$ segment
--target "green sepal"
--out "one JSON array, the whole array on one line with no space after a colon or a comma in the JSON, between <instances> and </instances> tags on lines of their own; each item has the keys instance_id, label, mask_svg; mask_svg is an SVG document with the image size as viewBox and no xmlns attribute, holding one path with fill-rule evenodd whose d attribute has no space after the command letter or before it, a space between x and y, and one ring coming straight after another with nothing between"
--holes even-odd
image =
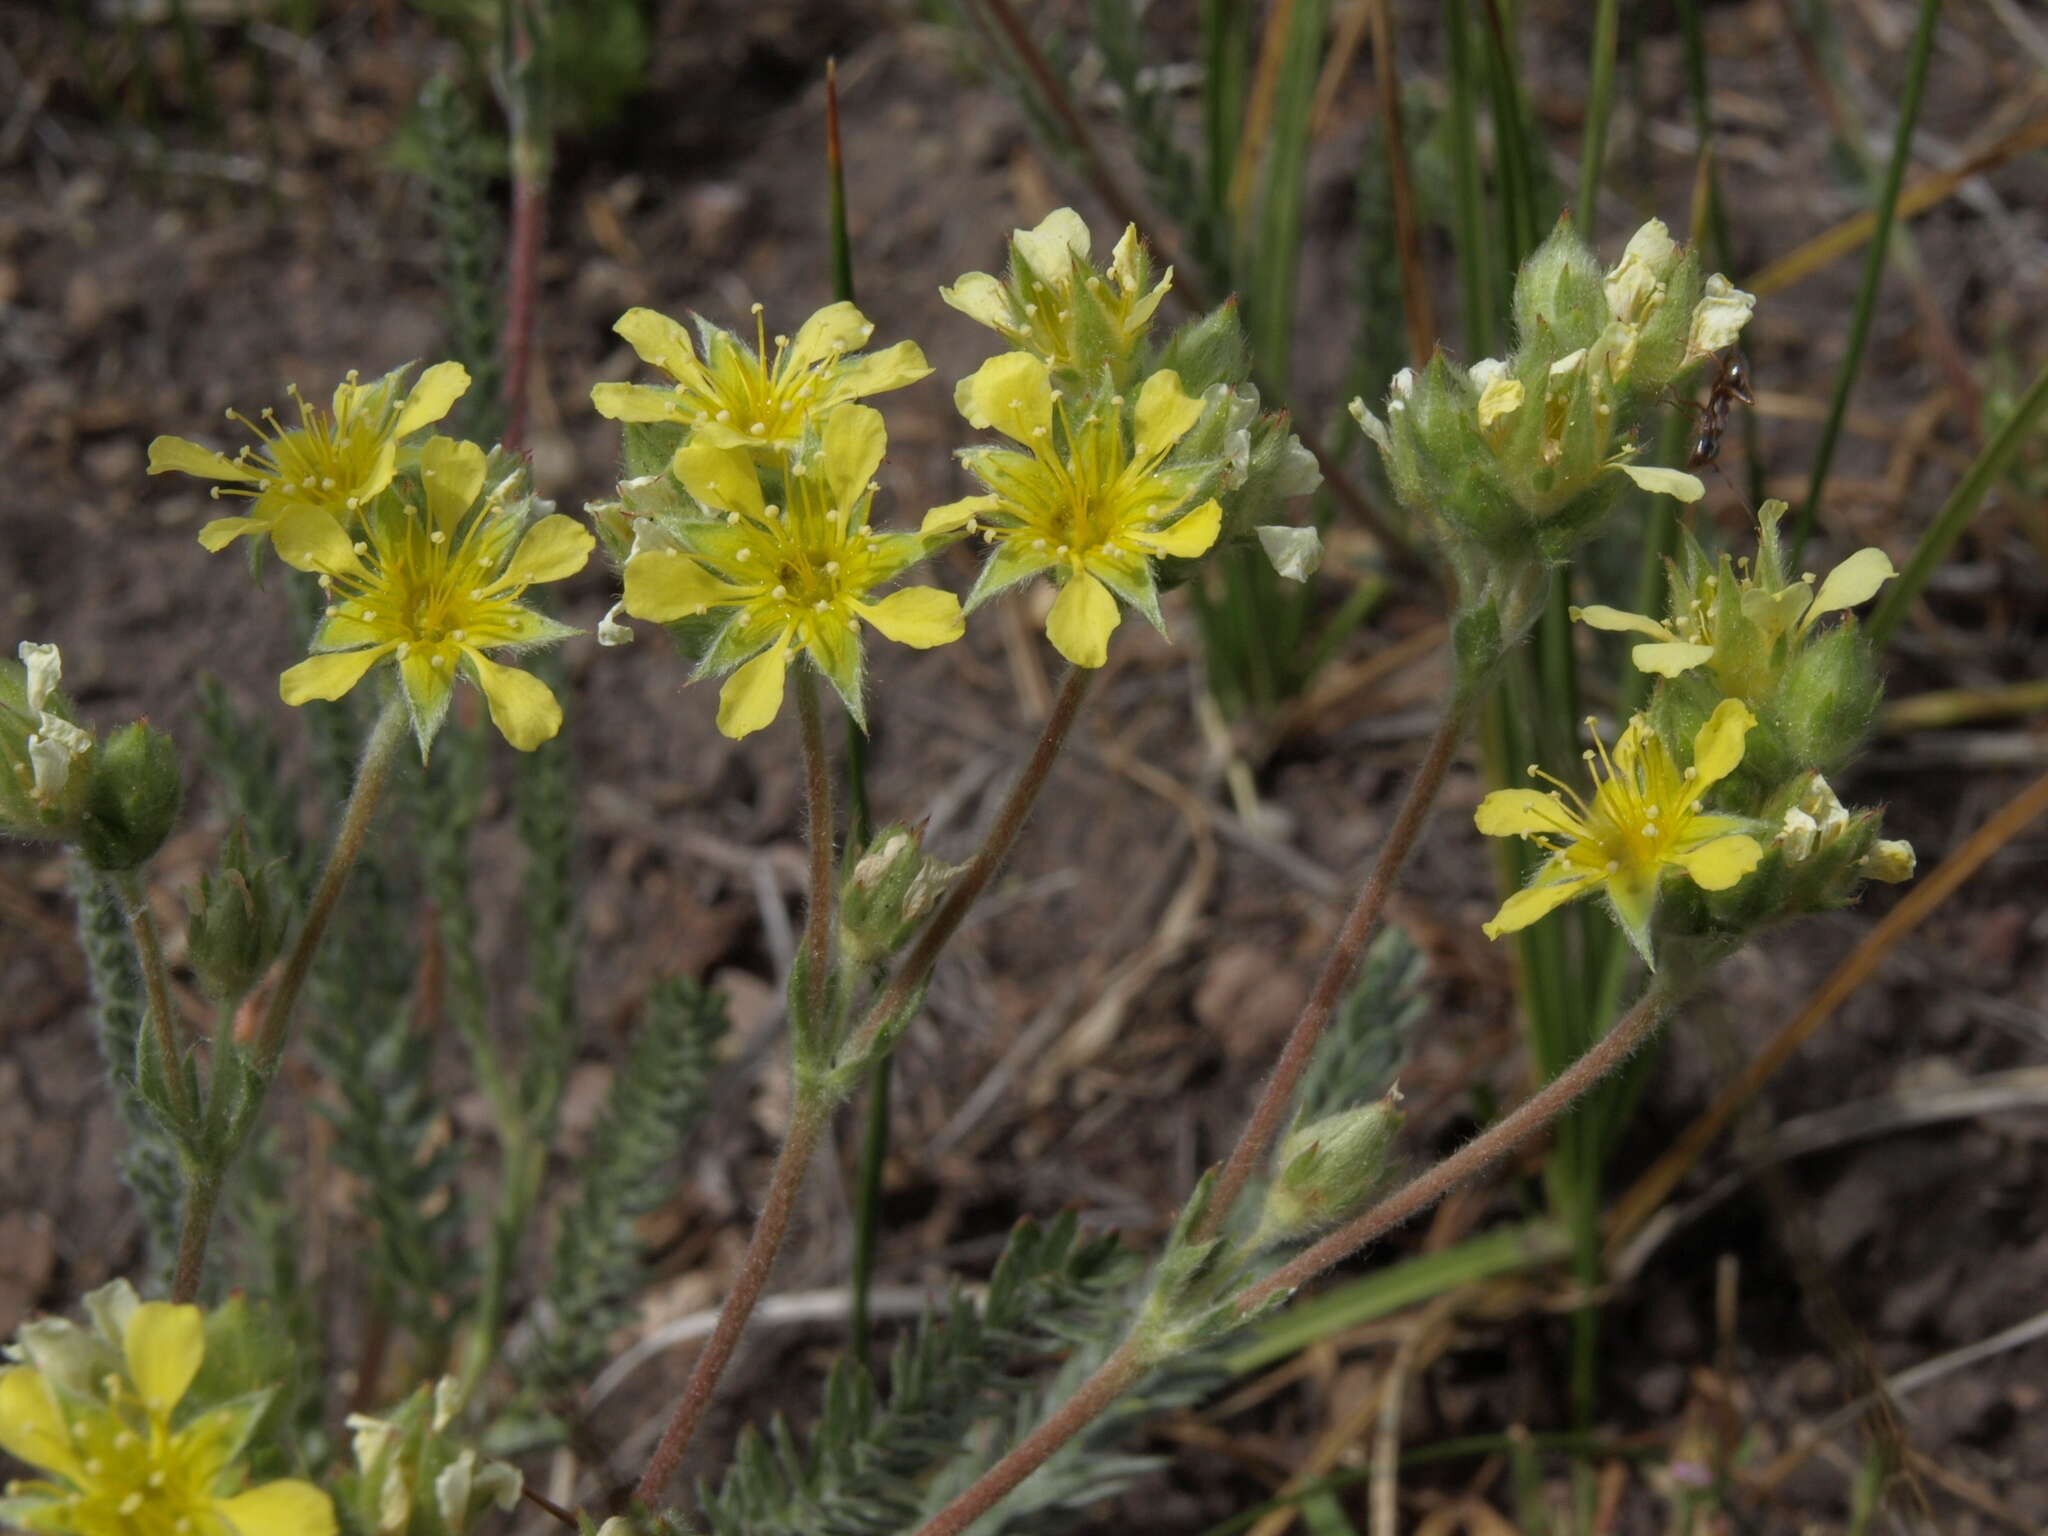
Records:
<instances>
[{"instance_id":1,"label":"green sepal","mask_svg":"<svg viewBox=\"0 0 2048 1536\"><path fill-rule=\"evenodd\" d=\"M183 784L176 746L168 735L139 720L119 730L95 752L91 781L79 827L79 846L87 861L102 871L119 872L138 868L158 851L174 826L182 803Z\"/></svg>"}]
</instances>

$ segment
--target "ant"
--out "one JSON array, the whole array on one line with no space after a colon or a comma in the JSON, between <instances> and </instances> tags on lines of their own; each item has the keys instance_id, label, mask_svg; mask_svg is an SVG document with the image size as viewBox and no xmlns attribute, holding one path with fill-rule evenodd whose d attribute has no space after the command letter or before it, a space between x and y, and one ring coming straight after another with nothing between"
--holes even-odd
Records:
<instances>
[{"instance_id":1,"label":"ant","mask_svg":"<svg viewBox=\"0 0 2048 1536\"><path fill-rule=\"evenodd\" d=\"M1705 405L1686 403L1698 422L1699 430L1687 462L1687 468L1692 469L1715 463L1734 403L1752 404L1750 365L1739 348L1731 347L1715 355L1716 368Z\"/></svg>"}]
</instances>

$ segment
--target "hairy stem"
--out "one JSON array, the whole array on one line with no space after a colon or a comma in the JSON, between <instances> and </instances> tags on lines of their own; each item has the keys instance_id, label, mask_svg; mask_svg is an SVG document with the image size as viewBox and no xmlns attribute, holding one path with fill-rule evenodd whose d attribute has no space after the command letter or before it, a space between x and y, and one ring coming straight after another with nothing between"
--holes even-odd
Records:
<instances>
[{"instance_id":1,"label":"hairy stem","mask_svg":"<svg viewBox=\"0 0 2048 1536\"><path fill-rule=\"evenodd\" d=\"M1536 1093L1465 1145L1237 1296L1239 1312L1251 1311L1272 1297L1295 1289L1436 1202L1547 1125L1623 1061L1654 1032L1672 998L1667 992L1653 987L1601 1039Z\"/></svg>"},{"instance_id":2,"label":"hairy stem","mask_svg":"<svg viewBox=\"0 0 2048 1536\"><path fill-rule=\"evenodd\" d=\"M835 862L832 787L816 680L808 666L797 667L794 683L800 721L808 806L809 885L803 941L806 969L807 1030L813 1039L824 1038L830 958L831 921Z\"/></svg>"},{"instance_id":3,"label":"hairy stem","mask_svg":"<svg viewBox=\"0 0 2048 1536\"><path fill-rule=\"evenodd\" d=\"M255 1064L266 1081L275 1068L286 1042L291 1015L347 881L362 848L406 730L406 712L395 690L378 716L365 745L348 801L303 925L289 953L257 1034Z\"/></svg>"},{"instance_id":4,"label":"hairy stem","mask_svg":"<svg viewBox=\"0 0 2048 1536\"><path fill-rule=\"evenodd\" d=\"M1199 1232L1198 1240L1215 1235L1285 1121L1296 1087L1355 970L1443 784L1470 715L1472 692L1460 689L1444 713L1369 876L1340 929L1312 995L1302 1009L1265 1088L1223 1170Z\"/></svg>"},{"instance_id":5,"label":"hairy stem","mask_svg":"<svg viewBox=\"0 0 2048 1536\"><path fill-rule=\"evenodd\" d=\"M1046 782L1095 675L1092 669L1070 667L1032 754L1005 801L981 849L953 883L948 894L842 1053L841 1061L859 1060L928 979L939 955L1010 852Z\"/></svg>"},{"instance_id":6,"label":"hairy stem","mask_svg":"<svg viewBox=\"0 0 2048 1536\"><path fill-rule=\"evenodd\" d=\"M713 1333L698 1356L679 1403L636 1488L635 1500L650 1507L669 1481L698 1428L744 1328L769 1279L811 1157L829 1117L829 1104L816 1093L798 1098L787 1137L777 1159L770 1187L731 1291L719 1315Z\"/></svg>"},{"instance_id":7,"label":"hairy stem","mask_svg":"<svg viewBox=\"0 0 2048 1536\"><path fill-rule=\"evenodd\" d=\"M916 1532L916 1536L958 1536L1119 1398L1146 1368L1147 1361L1134 1342L1127 1340L1056 1410L1027 1437Z\"/></svg>"},{"instance_id":8,"label":"hairy stem","mask_svg":"<svg viewBox=\"0 0 2048 1536\"><path fill-rule=\"evenodd\" d=\"M1438 1200L1541 1129L1626 1058L1654 1031L1673 995L1654 987L1582 1057L1481 1135L1275 1272L1241 1291L1234 1302L1240 1314L1250 1312L1274 1296L1290 1292ZM1132 1342L1128 1341L1021 1443L915 1534L919 1536L957 1536L1101 1413L1132 1384L1148 1363Z\"/></svg>"},{"instance_id":9,"label":"hairy stem","mask_svg":"<svg viewBox=\"0 0 2048 1536\"><path fill-rule=\"evenodd\" d=\"M126 913L145 985L151 1026L156 1038L176 1112L189 1125L194 1123L197 1110L183 1066L170 994L167 968L161 938L140 873L129 869L114 877Z\"/></svg>"},{"instance_id":10,"label":"hairy stem","mask_svg":"<svg viewBox=\"0 0 2048 1536\"><path fill-rule=\"evenodd\" d=\"M171 1300L180 1304L193 1302L198 1294L211 1223L220 1187L220 1175L214 1171L189 1163L180 1241L173 1278Z\"/></svg>"}]
</instances>

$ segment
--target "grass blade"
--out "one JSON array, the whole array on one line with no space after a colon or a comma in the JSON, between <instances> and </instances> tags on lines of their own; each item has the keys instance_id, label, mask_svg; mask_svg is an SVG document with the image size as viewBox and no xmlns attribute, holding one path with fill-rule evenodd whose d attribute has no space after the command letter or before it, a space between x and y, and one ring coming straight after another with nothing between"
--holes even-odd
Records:
<instances>
[{"instance_id":1,"label":"grass blade","mask_svg":"<svg viewBox=\"0 0 2048 1536\"><path fill-rule=\"evenodd\" d=\"M1898 117L1893 146L1875 211L1876 222L1850 326L1848 342L1792 542L1791 562L1795 569L1815 526L1819 502L1831 465L1869 331L1885 267L1901 189L1926 82L1941 0L1921 0Z\"/></svg>"}]
</instances>

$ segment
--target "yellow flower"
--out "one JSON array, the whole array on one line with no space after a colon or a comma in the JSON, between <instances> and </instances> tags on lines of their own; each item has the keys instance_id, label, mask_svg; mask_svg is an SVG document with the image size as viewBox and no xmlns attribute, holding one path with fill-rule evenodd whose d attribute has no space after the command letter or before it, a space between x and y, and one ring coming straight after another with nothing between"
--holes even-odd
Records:
<instances>
[{"instance_id":1,"label":"yellow flower","mask_svg":"<svg viewBox=\"0 0 2048 1536\"><path fill-rule=\"evenodd\" d=\"M1173 279L1170 267L1154 285L1149 262L1134 225L1128 226L1114 250L1106 274L1096 272L1089 262L1091 238L1084 221L1069 207L1050 213L1035 229L1013 231L1008 281L980 272L968 272L939 293L948 305L1002 335L1011 345L1060 369L1088 361L1080 354L1099 350L1124 358L1144 334ZM1076 309L1085 310L1084 323L1077 323Z\"/></svg>"},{"instance_id":2,"label":"yellow flower","mask_svg":"<svg viewBox=\"0 0 2048 1536\"><path fill-rule=\"evenodd\" d=\"M1170 453L1203 414L1203 402L1186 394L1172 369L1153 373L1140 389L1127 439L1123 396L1109 396L1076 421L1053 390L1047 364L1020 352L993 358L960 384L955 401L972 426L998 429L1028 452L989 447L964 450L961 459L990 492L933 509L922 523L926 536L980 528L994 548L967 603L969 612L992 596L1043 571L1062 583L1046 625L1052 645L1078 667L1100 667L1120 617L1115 598L1122 597L1164 632L1152 563L1159 556L1194 558L1213 547L1221 527L1221 508L1213 498L1188 507L1204 476L1200 468L1168 464Z\"/></svg>"},{"instance_id":3,"label":"yellow flower","mask_svg":"<svg viewBox=\"0 0 2048 1536\"><path fill-rule=\"evenodd\" d=\"M1826 614L1847 611L1871 599L1896 572L1884 551L1868 546L1847 557L1816 586L1811 572L1796 581L1782 584L1765 569L1745 567L1734 580L1734 593L1725 595L1720 588L1731 569L1699 577L1686 602L1685 610L1664 621L1602 605L1572 607L1570 617L1597 630L1643 634L1648 642L1632 647L1632 659L1639 670L1671 678L1716 659L1720 604L1731 595L1742 618L1756 630L1762 651L1768 654L1781 638L1798 642ZM1784 503L1767 503L1761 517L1768 560L1775 566L1775 525Z\"/></svg>"},{"instance_id":4,"label":"yellow flower","mask_svg":"<svg viewBox=\"0 0 2048 1536\"><path fill-rule=\"evenodd\" d=\"M244 536L269 537L282 560L300 569L315 569L314 553L330 540L329 526L346 529L394 477L399 441L442 418L471 383L460 363L444 362L427 369L409 392L403 390L405 367L365 386L353 370L334 392L331 413L307 402L293 386L289 391L302 419L297 427L281 427L273 410L265 408L258 423L232 410L227 415L252 430L260 441L231 458L179 437L159 436L150 443L148 473L179 472L227 483L215 486L210 494L252 497L249 514L212 520L201 529L198 540L211 553Z\"/></svg>"},{"instance_id":5,"label":"yellow flower","mask_svg":"<svg viewBox=\"0 0 2048 1536\"><path fill-rule=\"evenodd\" d=\"M133 1306L122 1325L120 1370L106 1373L93 1395L71 1390L35 1367L19 1366L0 1372L0 1449L47 1474L44 1479L10 1484L0 1502L0 1520L29 1532L87 1536L332 1536L337 1527L329 1496L308 1482L281 1479L239 1491L246 1477L238 1458L263 1408L262 1396L238 1399L177 1424L173 1419L206 1354L203 1316L195 1306L151 1302Z\"/></svg>"},{"instance_id":6,"label":"yellow flower","mask_svg":"<svg viewBox=\"0 0 2048 1536\"><path fill-rule=\"evenodd\" d=\"M704 355L701 362L683 325L645 307L628 310L613 327L644 361L670 376L672 387L603 382L593 387L592 401L599 414L621 422L667 422L690 428L693 440L721 448L794 449L808 417L841 403L907 386L932 372L917 344L906 340L872 355L853 355L871 337L873 326L852 303L839 301L811 315L793 339L777 334L771 356L761 304L755 304L756 344L751 349L730 332L699 320Z\"/></svg>"},{"instance_id":7,"label":"yellow flower","mask_svg":"<svg viewBox=\"0 0 2048 1536\"><path fill-rule=\"evenodd\" d=\"M486 455L474 444L436 436L421 451L424 510L409 499L410 487L370 509L361 543L329 540L316 551L315 564L332 601L313 638L314 656L283 673L279 691L287 705L342 697L385 657L393 658L424 757L445 716L457 674L466 675L483 690L493 722L516 749L531 750L557 733L562 717L559 703L536 677L488 658L486 649L527 649L576 632L522 605L527 586L562 579L583 568L595 540L568 516L547 515L527 528L520 510L503 502L511 477L485 492Z\"/></svg>"},{"instance_id":8,"label":"yellow flower","mask_svg":"<svg viewBox=\"0 0 2048 1536\"><path fill-rule=\"evenodd\" d=\"M1633 718L1609 755L1604 747L1585 755L1596 788L1590 804L1549 775L1529 770L1556 786L1552 790L1510 789L1489 793L1477 808L1475 824L1486 836L1526 836L1551 854L1527 887L1511 895L1484 930L1490 938L1522 929L1565 902L1598 892L1606 896L1619 923L1646 960L1650 960L1649 933L1659 885L1666 869L1679 869L1706 891L1728 890L1754 869L1763 853L1741 818L1706 813L1702 797L1741 762L1746 735L1756 720L1739 700L1723 699L1695 738L1692 765L1682 769L1642 715Z\"/></svg>"},{"instance_id":9,"label":"yellow flower","mask_svg":"<svg viewBox=\"0 0 2048 1536\"><path fill-rule=\"evenodd\" d=\"M845 403L819 417L773 476L784 504L768 502L753 454L697 437L674 455L673 472L695 499L723 517L643 525L624 572L624 609L633 616L664 623L719 612L724 622L701 659L697 675L732 674L721 692L718 729L735 739L765 727L780 710L791 654L807 657L834 687L857 722L863 722L861 621L894 641L923 649L951 642L965 633L957 598L932 587L910 587L876 600L872 592L925 557L928 545L919 533L875 533L868 529L874 482L887 442L879 411Z\"/></svg>"}]
</instances>

